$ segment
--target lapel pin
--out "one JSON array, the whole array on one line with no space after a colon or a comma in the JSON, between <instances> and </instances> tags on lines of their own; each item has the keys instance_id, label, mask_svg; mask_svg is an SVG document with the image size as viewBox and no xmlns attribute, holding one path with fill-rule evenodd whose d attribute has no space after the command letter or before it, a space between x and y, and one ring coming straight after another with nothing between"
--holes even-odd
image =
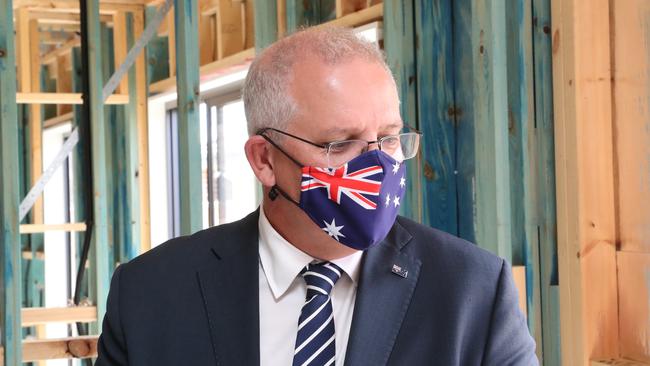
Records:
<instances>
[{"instance_id":1,"label":"lapel pin","mask_svg":"<svg viewBox=\"0 0 650 366\"><path fill-rule=\"evenodd\" d=\"M398 265L394 264L391 271L395 274L401 277L406 278L407 278L408 272L409 271L405 269Z\"/></svg>"}]
</instances>

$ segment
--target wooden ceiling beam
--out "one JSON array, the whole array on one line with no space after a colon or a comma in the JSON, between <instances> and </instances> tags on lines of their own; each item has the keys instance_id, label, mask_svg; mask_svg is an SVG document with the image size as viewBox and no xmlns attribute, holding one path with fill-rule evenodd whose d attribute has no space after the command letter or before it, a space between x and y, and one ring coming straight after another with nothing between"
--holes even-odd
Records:
<instances>
[{"instance_id":1,"label":"wooden ceiling beam","mask_svg":"<svg viewBox=\"0 0 650 366\"><path fill-rule=\"evenodd\" d=\"M79 4L77 0L14 0L13 5L13 9L24 7L34 10L44 11L45 10L51 10L63 12L79 12ZM109 0L100 2L100 13L120 11L131 12L137 12L142 11L145 4L142 0Z\"/></svg>"}]
</instances>

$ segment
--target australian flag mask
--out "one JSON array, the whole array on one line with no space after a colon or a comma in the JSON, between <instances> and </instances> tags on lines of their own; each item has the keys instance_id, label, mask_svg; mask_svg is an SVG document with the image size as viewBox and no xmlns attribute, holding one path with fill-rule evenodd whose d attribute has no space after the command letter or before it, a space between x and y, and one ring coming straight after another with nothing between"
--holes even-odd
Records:
<instances>
[{"instance_id":1,"label":"australian flag mask","mask_svg":"<svg viewBox=\"0 0 650 366\"><path fill-rule=\"evenodd\" d=\"M303 166L301 187L300 202L296 202L277 186L273 187L269 193L270 199L275 199L279 193L301 208L324 231L334 239L345 245L358 250L364 250L378 243L385 238L395 221L405 190L405 165L400 163L381 150L371 150L360 155L337 169Z\"/></svg>"}]
</instances>

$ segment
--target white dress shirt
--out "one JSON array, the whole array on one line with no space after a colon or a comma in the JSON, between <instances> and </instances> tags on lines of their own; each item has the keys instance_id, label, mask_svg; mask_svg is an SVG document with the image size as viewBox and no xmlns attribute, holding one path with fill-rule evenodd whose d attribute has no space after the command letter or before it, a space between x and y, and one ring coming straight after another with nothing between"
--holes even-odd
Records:
<instances>
[{"instance_id":1,"label":"white dress shirt","mask_svg":"<svg viewBox=\"0 0 650 366\"><path fill-rule=\"evenodd\" d=\"M301 309L305 302L307 289L305 281L299 274L304 267L315 259L295 247L280 235L271 225L260 206L259 223L259 301L260 323L260 361L262 366L286 366L292 364L298 325ZM344 273L335 285L331 294L335 328L336 364L343 365L346 351L355 302L362 252L358 251L349 256L331 261L343 269Z\"/></svg>"}]
</instances>

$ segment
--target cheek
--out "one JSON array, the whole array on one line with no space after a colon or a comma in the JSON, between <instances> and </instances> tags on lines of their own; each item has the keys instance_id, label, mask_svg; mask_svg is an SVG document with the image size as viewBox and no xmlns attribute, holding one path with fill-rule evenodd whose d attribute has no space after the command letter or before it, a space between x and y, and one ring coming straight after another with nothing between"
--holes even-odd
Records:
<instances>
[{"instance_id":1,"label":"cheek","mask_svg":"<svg viewBox=\"0 0 650 366\"><path fill-rule=\"evenodd\" d=\"M286 159L277 160L274 169L276 184L293 198L297 201L300 193L301 169L297 165L285 158Z\"/></svg>"}]
</instances>

